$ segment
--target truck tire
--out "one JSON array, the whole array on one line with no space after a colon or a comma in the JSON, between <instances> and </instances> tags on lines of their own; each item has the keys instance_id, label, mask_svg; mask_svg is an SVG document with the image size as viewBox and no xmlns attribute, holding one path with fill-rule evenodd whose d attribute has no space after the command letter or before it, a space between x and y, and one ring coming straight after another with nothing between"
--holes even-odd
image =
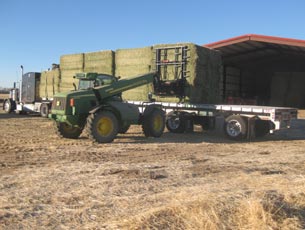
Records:
<instances>
[{"instance_id":1,"label":"truck tire","mask_svg":"<svg viewBox=\"0 0 305 230\"><path fill-rule=\"evenodd\" d=\"M61 137L72 139L77 139L80 135L82 133L82 129L79 129L81 128L71 126L66 123L62 122L55 122L55 127L57 135Z\"/></svg>"},{"instance_id":2,"label":"truck tire","mask_svg":"<svg viewBox=\"0 0 305 230\"><path fill-rule=\"evenodd\" d=\"M40 115L43 117L48 117L49 111L49 104L45 103L42 103L40 109Z\"/></svg>"},{"instance_id":3,"label":"truck tire","mask_svg":"<svg viewBox=\"0 0 305 230\"><path fill-rule=\"evenodd\" d=\"M148 137L159 137L163 134L165 126L165 118L164 111L158 108L154 108L150 113L144 116L142 124L142 128L145 136Z\"/></svg>"},{"instance_id":4,"label":"truck tire","mask_svg":"<svg viewBox=\"0 0 305 230\"><path fill-rule=\"evenodd\" d=\"M185 117L181 114L176 112L171 112L167 115L166 120L166 126L169 131L173 133L184 133L186 128L186 124L184 118Z\"/></svg>"},{"instance_id":5,"label":"truck tire","mask_svg":"<svg viewBox=\"0 0 305 230\"><path fill-rule=\"evenodd\" d=\"M231 139L236 140L240 140L245 138L247 134L247 127L246 122L244 118L238 115L231 115L225 119L224 130L226 135Z\"/></svg>"},{"instance_id":6,"label":"truck tire","mask_svg":"<svg viewBox=\"0 0 305 230\"><path fill-rule=\"evenodd\" d=\"M3 104L3 110L7 113L11 113L13 110L13 103L11 99L6 99Z\"/></svg>"},{"instance_id":7,"label":"truck tire","mask_svg":"<svg viewBox=\"0 0 305 230\"><path fill-rule=\"evenodd\" d=\"M87 131L89 135L89 138L99 143L109 143L113 141L116 136L118 132L118 121L115 115L110 111L97 111L99 112L90 115L87 119Z\"/></svg>"},{"instance_id":8,"label":"truck tire","mask_svg":"<svg viewBox=\"0 0 305 230\"><path fill-rule=\"evenodd\" d=\"M270 133L270 126L269 121L263 120L256 120L255 123L255 129L254 127L255 133L255 137L263 137L269 133Z\"/></svg>"}]
</instances>

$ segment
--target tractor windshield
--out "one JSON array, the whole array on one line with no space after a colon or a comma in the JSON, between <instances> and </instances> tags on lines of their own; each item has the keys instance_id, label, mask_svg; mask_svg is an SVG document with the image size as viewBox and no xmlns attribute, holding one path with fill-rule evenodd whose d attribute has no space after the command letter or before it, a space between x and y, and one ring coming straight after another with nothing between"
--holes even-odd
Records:
<instances>
[{"instance_id":1,"label":"tractor windshield","mask_svg":"<svg viewBox=\"0 0 305 230\"><path fill-rule=\"evenodd\" d=\"M95 80L80 79L79 84L79 85L78 89L81 90L85 90L89 88L92 88L96 85L94 85Z\"/></svg>"},{"instance_id":2,"label":"tractor windshield","mask_svg":"<svg viewBox=\"0 0 305 230\"><path fill-rule=\"evenodd\" d=\"M117 81L117 78L113 76L105 74L100 74L96 76L95 79L89 78L91 79L85 78L80 78L79 82L79 86L78 89L80 90L84 90L99 86L107 85L111 84L116 81Z\"/></svg>"}]
</instances>

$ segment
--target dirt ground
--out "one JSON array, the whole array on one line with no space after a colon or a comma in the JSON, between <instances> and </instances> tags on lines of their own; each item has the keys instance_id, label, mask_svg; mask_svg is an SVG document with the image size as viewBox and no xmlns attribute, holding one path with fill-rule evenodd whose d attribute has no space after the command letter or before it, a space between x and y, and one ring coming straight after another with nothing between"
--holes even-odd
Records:
<instances>
[{"instance_id":1,"label":"dirt ground","mask_svg":"<svg viewBox=\"0 0 305 230\"><path fill-rule=\"evenodd\" d=\"M304 111L300 115L300 119L294 121L290 130L286 130L251 142L234 142L196 128L195 133L183 134L173 134L166 131L161 138L145 138L138 126L131 127L127 134L121 135L111 144L94 144L84 134L77 140L63 139L56 137L51 120L37 116L29 115L4 114L0 108L0 229L305 229L305 120Z\"/></svg>"}]
</instances>

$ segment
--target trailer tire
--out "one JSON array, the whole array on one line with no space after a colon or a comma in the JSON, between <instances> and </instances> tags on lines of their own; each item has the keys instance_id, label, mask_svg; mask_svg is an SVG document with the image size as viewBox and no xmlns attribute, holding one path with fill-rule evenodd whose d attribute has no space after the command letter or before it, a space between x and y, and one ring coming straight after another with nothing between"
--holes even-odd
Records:
<instances>
[{"instance_id":1,"label":"trailer tire","mask_svg":"<svg viewBox=\"0 0 305 230\"><path fill-rule=\"evenodd\" d=\"M231 139L236 140L240 140L245 138L247 134L247 125L245 120L242 116L236 115L231 115L225 119L224 130L226 135Z\"/></svg>"},{"instance_id":2,"label":"trailer tire","mask_svg":"<svg viewBox=\"0 0 305 230\"><path fill-rule=\"evenodd\" d=\"M117 134L119 129L118 126L118 120L116 116L110 111L98 111L98 112L91 114L87 119L87 132L89 135L90 139L99 143L109 143L113 141Z\"/></svg>"},{"instance_id":3,"label":"trailer tire","mask_svg":"<svg viewBox=\"0 0 305 230\"><path fill-rule=\"evenodd\" d=\"M165 115L163 110L158 108L154 108L151 112L143 117L142 128L144 133L146 137L159 137L163 134L165 126Z\"/></svg>"},{"instance_id":4,"label":"trailer tire","mask_svg":"<svg viewBox=\"0 0 305 230\"><path fill-rule=\"evenodd\" d=\"M263 137L269 133L270 131L270 126L269 121L263 120L256 120L255 123L255 129L254 127L255 132L255 136L258 137Z\"/></svg>"},{"instance_id":5,"label":"trailer tire","mask_svg":"<svg viewBox=\"0 0 305 230\"><path fill-rule=\"evenodd\" d=\"M77 139L80 135L82 133L82 129L79 129L81 128L71 126L66 123L62 122L55 122L55 127L57 135L61 137L72 139Z\"/></svg>"},{"instance_id":6,"label":"trailer tire","mask_svg":"<svg viewBox=\"0 0 305 230\"><path fill-rule=\"evenodd\" d=\"M184 118L185 117L181 114L176 112L169 112L166 118L166 126L169 131L173 133L184 133L186 128L186 124Z\"/></svg>"},{"instance_id":7,"label":"trailer tire","mask_svg":"<svg viewBox=\"0 0 305 230\"><path fill-rule=\"evenodd\" d=\"M49 111L49 104L45 103L42 103L40 109L40 115L43 117L48 117Z\"/></svg>"}]
</instances>

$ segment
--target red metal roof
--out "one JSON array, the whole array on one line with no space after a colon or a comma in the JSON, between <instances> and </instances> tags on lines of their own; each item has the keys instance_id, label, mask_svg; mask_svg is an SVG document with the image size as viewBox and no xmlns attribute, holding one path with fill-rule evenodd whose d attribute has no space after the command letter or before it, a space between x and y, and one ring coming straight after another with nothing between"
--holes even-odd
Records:
<instances>
[{"instance_id":1,"label":"red metal roof","mask_svg":"<svg viewBox=\"0 0 305 230\"><path fill-rule=\"evenodd\" d=\"M254 41L270 43L288 45L305 47L305 40L287 38L283 38L279 37L262 35L252 34L245 34L247 35L243 35L215 42L204 45L204 46L215 49L219 47L225 46L229 45L246 41Z\"/></svg>"},{"instance_id":2,"label":"red metal roof","mask_svg":"<svg viewBox=\"0 0 305 230\"><path fill-rule=\"evenodd\" d=\"M225 63L240 64L263 58L269 58L276 57L282 55L300 55L305 57L305 40L278 37L262 35L250 34L235 37L204 45L206 47L217 50L221 52Z\"/></svg>"}]
</instances>

